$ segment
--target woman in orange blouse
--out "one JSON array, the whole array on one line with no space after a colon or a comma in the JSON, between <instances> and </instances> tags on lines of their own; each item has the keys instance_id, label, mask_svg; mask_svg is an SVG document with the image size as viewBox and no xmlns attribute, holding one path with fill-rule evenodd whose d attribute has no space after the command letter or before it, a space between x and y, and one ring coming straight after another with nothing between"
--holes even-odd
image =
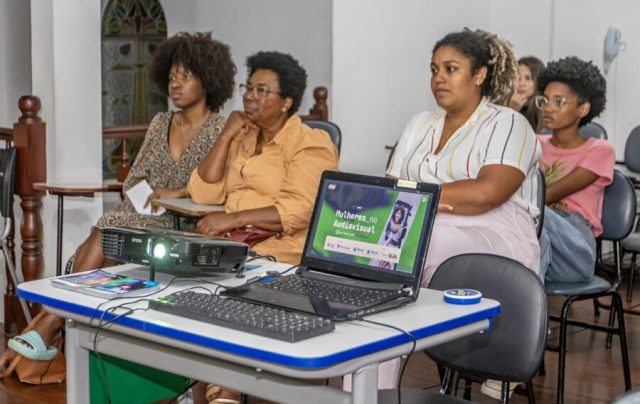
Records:
<instances>
[{"instance_id":1,"label":"woman in orange blouse","mask_svg":"<svg viewBox=\"0 0 640 404\"><path fill-rule=\"evenodd\" d=\"M197 230L202 233L212 235L249 225L281 233L281 238L272 237L253 246L258 253L274 255L278 261L299 264L321 174L325 170L336 170L338 166L338 152L326 132L306 126L295 113L299 108L306 84L306 72L292 56L276 52L259 52L247 59L249 82L240 86L243 94L244 112L232 111L220 137L198 168L193 171L188 186L188 190L194 202L208 204L225 204L225 212L210 213L197 223Z\"/></svg>"},{"instance_id":2,"label":"woman in orange blouse","mask_svg":"<svg viewBox=\"0 0 640 404\"><path fill-rule=\"evenodd\" d=\"M249 225L280 233L281 237L271 237L252 247L260 254L273 255L278 261L293 264L299 264L322 170L338 169L338 152L325 131L308 128L295 113L299 108L306 85L306 72L294 58L289 55L276 52L259 52L247 59L249 82L240 86L243 96L244 112L234 111L230 115L220 137L190 178L187 188L194 202L206 204L225 204L225 212L212 212L197 222L197 232L213 235ZM222 387L209 385L206 394L210 403L237 403L241 393Z\"/></svg>"}]
</instances>

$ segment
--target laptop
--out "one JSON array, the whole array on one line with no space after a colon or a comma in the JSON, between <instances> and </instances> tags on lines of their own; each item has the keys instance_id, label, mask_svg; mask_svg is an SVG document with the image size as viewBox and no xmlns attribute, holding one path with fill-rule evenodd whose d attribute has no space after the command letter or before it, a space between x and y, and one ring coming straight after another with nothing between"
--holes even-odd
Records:
<instances>
[{"instance_id":1,"label":"laptop","mask_svg":"<svg viewBox=\"0 0 640 404\"><path fill-rule=\"evenodd\" d=\"M314 314L336 320L346 320L411 303L417 300L440 192L439 185L340 172L326 171L322 175L300 265L296 273L267 280L250 283L223 291L222 295L296 311Z\"/></svg>"}]
</instances>

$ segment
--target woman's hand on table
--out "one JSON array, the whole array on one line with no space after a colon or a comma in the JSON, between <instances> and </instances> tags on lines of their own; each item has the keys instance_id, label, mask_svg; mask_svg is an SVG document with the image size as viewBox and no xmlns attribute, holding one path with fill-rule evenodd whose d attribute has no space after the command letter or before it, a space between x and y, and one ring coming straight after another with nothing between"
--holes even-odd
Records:
<instances>
[{"instance_id":1,"label":"woman's hand on table","mask_svg":"<svg viewBox=\"0 0 640 404\"><path fill-rule=\"evenodd\" d=\"M196 224L196 228L199 233L214 236L219 235L219 234L242 226L237 223L236 215L231 213L219 212L211 212L200 219Z\"/></svg>"},{"instance_id":2,"label":"woman's hand on table","mask_svg":"<svg viewBox=\"0 0 640 404\"><path fill-rule=\"evenodd\" d=\"M170 188L156 187L146 200L144 207L145 208L151 204L151 211L155 213L157 211L158 207L152 204L153 201L157 199L170 199L186 197L187 196L186 187L178 188Z\"/></svg>"}]
</instances>

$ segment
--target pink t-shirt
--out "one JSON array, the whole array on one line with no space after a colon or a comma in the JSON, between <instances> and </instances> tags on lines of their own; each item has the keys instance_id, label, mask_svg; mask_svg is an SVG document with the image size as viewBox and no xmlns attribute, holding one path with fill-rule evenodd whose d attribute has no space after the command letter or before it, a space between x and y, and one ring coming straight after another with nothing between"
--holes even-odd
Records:
<instances>
[{"instance_id":1,"label":"pink t-shirt","mask_svg":"<svg viewBox=\"0 0 640 404\"><path fill-rule=\"evenodd\" d=\"M572 149L564 149L553 146L550 142L552 135L539 135L538 138L542 147L542 156L540 164L544 171L546 184L549 185L572 172L575 168L580 167L590 171L599 176L592 184L578 191L563 198L551 206L556 209L565 210L577 213L591 223L594 236L599 236L602 232L601 218L604 188L612 182L615 160L615 151L612 145L605 140L590 138L580 146Z\"/></svg>"}]
</instances>

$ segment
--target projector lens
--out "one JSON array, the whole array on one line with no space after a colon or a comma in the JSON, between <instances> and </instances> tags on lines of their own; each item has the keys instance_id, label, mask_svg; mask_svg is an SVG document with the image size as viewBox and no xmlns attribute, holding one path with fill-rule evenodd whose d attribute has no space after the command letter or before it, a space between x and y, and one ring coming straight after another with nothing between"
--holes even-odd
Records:
<instances>
[{"instance_id":1,"label":"projector lens","mask_svg":"<svg viewBox=\"0 0 640 404\"><path fill-rule=\"evenodd\" d=\"M153 254L154 258L159 259L164 259L167 253L167 249L165 245L161 243L159 243L154 246L153 250Z\"/></svg>"}]
</instances>

